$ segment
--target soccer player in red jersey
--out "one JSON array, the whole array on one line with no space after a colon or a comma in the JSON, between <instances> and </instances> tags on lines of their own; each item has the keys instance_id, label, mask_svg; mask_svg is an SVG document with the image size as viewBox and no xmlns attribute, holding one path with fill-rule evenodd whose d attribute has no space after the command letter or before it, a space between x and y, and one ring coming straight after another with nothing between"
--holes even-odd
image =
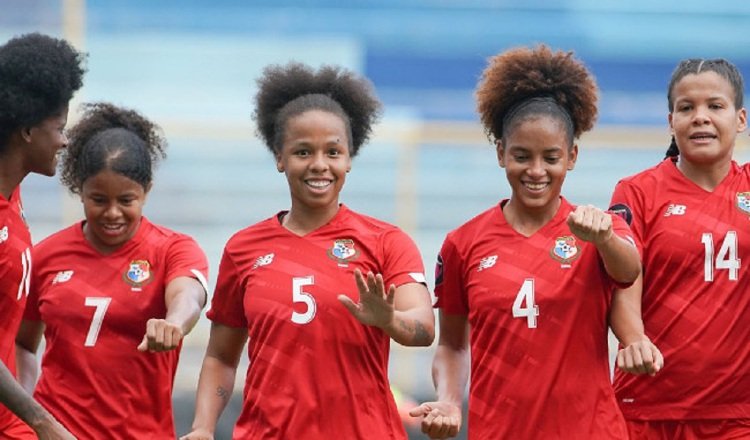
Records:
<instances>
[{"instance_id":1,"label":"soccer player in red jersey","mask_svg":"<svg viewBox=\"0 0 750 440\"><path fill-rule=\"evenodd\" d=\"M67 120L69 100L82 85L84 56L63 40L39 34L28 34L11 39L0 47L0 315L2 322L0 329L0 439L71 439L70 434L24 391L15 378L16 351L14 341L28 296L32 263L31 250L32 240L23 215L20 187L22 181L30 172L50 176L55 175L56 155L60 149L65 147L67 140L63 132Z\"/></svg>"},{"instance_id":2,"label":"soccer player in red jersey","mask_svg":"<svg viewBox=\"0 0 750 440\"><path fill-rule=\"evenodd\" d=\"M620 181L613 192L612 209L622 213L643 245L643 277L630 288L616 293L613 305L612 325L624 348L618 354L615 391L633 439L729 439L750 438L750 330L746 317L750 307L750 274L747 267L750 260L750 164L739 165L732 159L736 136L747 128L747 113L743 105L743 79L737 68L725 59L688 59L679 63L672 76L668 89L669 123L673 137L666 159L656 166ZM661 352L666 362L656 376L623 374L625 372L654 374L661 366Z\"/></svg>"},{"instance_id":3,"label":"soccer player in red jersey","mask_svg":"<svg viewBox=\"0 0 750 440\"><path fill-rule=\"evenodd\" d=\"M192 238L151 223L141 213L151 185L154 163L164 157L165 143L157 126L135 112L104 103L86 105L82 120L70 130L70 142L63 155L62 181L72 193L80 195L83 204L85 219L46 238L34 248L31 291L17 340L22 366L36 373L36 352L43 333L46 341L40 377L33 395L79 439L160 439L175 438L172 410L172 387L182 339L193 327L206 301L207 260L203 252ZM30 389L37 374L28 374L31 378Z\"/></svg>"},{"instance_id":4,"label":"soccer player in red jersey","mask_svg":"<svg viewBox=\"0 0 750 440\"><path fill-rule=\"evenodd\" d=\"M544 46L513 49L492 58L477 89L478 109L489 138L495 143L499 165L504 168L512 190L511 196L448 234L439 255L436 274L440 335L433 365L437 401L424 403L410 412L422 419L422 430L433 438L455 437L462 423L461 407L466 383L470 373L468 438L478 440L517 439L623 439L627 435L624 420L618 408L610 381L607 316L613 287L630 285L641 271L638 250L623 219L590 206L574 206L561 196L562 183L577 161L578 149L575 139L591 128L596 117L597 88L593 77L571 53L555 52Z\"/></svg>"},{"instance_id":5,"label":"soccer player in red jersey","mask_svg":"<svg viewBox=\"0 0 750 440\"><path fill-rule=\"evenodd\" d=\"M216 423L229 398L242 349L248 340L249 368L246 375L243 407L234 429L233 439L406 439L405 433L389 385L387 371L390 339L405 345L430 345L434 336L434 319L420 255L413 241L397 227L355 212L338 201L353 158L367 140L380 107L368 81L345 70L327 65L316 71L297 62L282 66L268 66L260 79L255 114L259 133L275 158L278 171L286 175L291 197L291 208L236 233L226 244L208 317L214 322L199 382L193 431L182 439L213 439Z\"/></svg>"}]
</instances>

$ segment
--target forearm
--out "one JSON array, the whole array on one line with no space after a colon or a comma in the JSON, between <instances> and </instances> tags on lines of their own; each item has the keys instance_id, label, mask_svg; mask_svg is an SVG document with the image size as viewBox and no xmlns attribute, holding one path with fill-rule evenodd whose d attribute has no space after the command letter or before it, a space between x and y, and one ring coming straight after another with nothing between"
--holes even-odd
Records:
<instances>
[{"instance_id":1,"label":"forearm","mask_svg":"<svg viewBox=\"0 0 750 440\"><path fill-rule=\"evenodd\" d=\"M16 344L16 360L17 380L25 391L31 395L36 385L39 373L39 369L36 354Z\"/></svg>"},{"instance_id":2,"label":"forearm","mask_svg":"<svg viewBox=\"0 0 750 440\"><path fill-rule=\"evenodd\" d=\"M470 361L468 349L456 349L446 345L438 345L433 362L432 369L433 382L436 390L438 401L447 402L451 403L461 408L470 370Z\"/></svg>"},{"instance_id":3,"label":"forearm","mask_svg":"<svg viewBox=\"0 0 750 440\"><path fill-rule=\"evenodd\" d=\"M196 399L195 417L192 426L193 430L202 429L213 434L219 418L231 398L236 372L236 366L229 365L212 356L205 356L200 375Z\"/></svg>"},{"instance_id":4,"label":"forearm","mask_svg":"<svg viewBox=\"0 0 750 440\"><path fill-rule=\"evenodd\" d=\"M623 346L627 346L633 343L646 339L645 331L641 311L641 297L642 281L640 276L631 288L615 291L613 297L610 315L610 325L613 332Z\"/></svg>"},{"instance_id":5,"label":"forearm","mask_svg":"<svg viewBox=\"0 0 750 440\"><path fill-rule=\"evenodd\" d=\"M4 363L0 362L0 403L8 408L8 409L33 428L42 424L51 417L48 412L27 393L15 379Z\"/></svg>"},{"instance_id":6,"label":"forearm","mask_svg":"<svg viewBox=\"0 0 750 440\"><path fill-rule=\"evenodd\" d=\"M168 307L167 313L165 318L167 322L171 323L180 327L184 335L187 335L193 328L199 319L202 308L201 304L194 298L186 293L175 297Z\"/></svg>"},{"instance_id":7,"label":"forearm","mask_svg":"<svg viewBox=\"0 0 750 440\"><path fill-rule=\"evenodd\" d=\"M382 329L395 341L406 346L428 346L432 344L435 332L434 325L434 316L431 308L416 308L403 311L395 310L391 324Z\"/></svg>"},{"instance_id":8,"label":"forearm","mask_svg":"<svg viewBox=\"0 0 750 440\"><path fill-rule=\"evenodd\" d=\"M609 238L602 243L596 244L597 249L607 272L611 278L619 282L626 283L632 282L637 278L641 271L641 267L640 256L636 247L631 243L619 236L613 233Z\"/></svg>"}]
</instances>

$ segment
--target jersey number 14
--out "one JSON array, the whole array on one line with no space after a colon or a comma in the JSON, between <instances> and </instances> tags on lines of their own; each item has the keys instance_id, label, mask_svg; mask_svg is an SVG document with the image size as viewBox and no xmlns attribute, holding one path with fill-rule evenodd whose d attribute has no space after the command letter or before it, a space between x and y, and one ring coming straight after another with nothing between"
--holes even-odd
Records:
<instances>
[{"instance_id":1,"label":"jersey number 14","mask_svg":"<svg viewBox=\"0 0 750 440\"><path fill-rule=\"evenodd\" d=\"M740 264L740 260L737 256L738 250L738 239L735 231L728 231L724 239L714 260L714 247L713 234L709 233L703 233L701 240L705 247L704 270L704 281L709 282L714 281L714 271L723 269L728 271L728 277L730 281L737 281Z\"/></svg>"}]
</instances>

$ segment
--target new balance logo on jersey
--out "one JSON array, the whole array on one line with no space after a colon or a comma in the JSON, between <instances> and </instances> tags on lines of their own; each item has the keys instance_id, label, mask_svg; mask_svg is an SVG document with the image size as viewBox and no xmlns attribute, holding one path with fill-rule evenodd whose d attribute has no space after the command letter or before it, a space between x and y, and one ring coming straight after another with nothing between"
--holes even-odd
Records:
<instances>
[{"instance_id":1,"label":"new balance logo on jersey","mask_svg":"<svg viewBox=\"0 0 750 440\"><path fill-rule=\"evenodd\" d=\"M666 217L678 215L684 215L686 211L686 206L684 205L674 204L670 204L667 208L666 213L665 211L664 217Z\"/></svg>"},{"instance_id":2,"label":"new balance logo on jersey","mask_svg":"<svg viewBox=\"0 0 750 440\"><path fill-rule=\"evenodd\" d=\"M275 255L273 254L275 253L271 253L257 258L253 266L252 265L252 269L255 269L259 267L271 264Z\"/></svg>"},{"instance_id":3,"label":"new balance logo on jersey","mask_svg":"<svg viewBox=\"0 0 750 440\"><path fill-rule=\"evenodd\" d=\"M483 258L479 263L477 271L479 272L492 267L496 264L497 259L497 255L494 255Z\"/></svg>"},{"instance_id":4,"label":"new balance logo on jersey","mask_svg":"<svg viewBox=\"0 0 750 440\"><path fill-rule=\"evenodd\" d=\"M9 236L8 232L8 228L9 227L5 226L1 229L0 230L0 244L5 242L8 238Z\"/></svg>"},{"instance_id":5,"label":"new balance logo on jersey","mask_svg":"<svg viewBox=\"0 0 750 440\"><path fill-rule=\"evenodd\" d=\"M53 285L59 283L63 283L68 281L72 278L74 271L70 270L66 270L68 271L61 271L57 273L52 282Z\"/></svg>"}]
</instances>

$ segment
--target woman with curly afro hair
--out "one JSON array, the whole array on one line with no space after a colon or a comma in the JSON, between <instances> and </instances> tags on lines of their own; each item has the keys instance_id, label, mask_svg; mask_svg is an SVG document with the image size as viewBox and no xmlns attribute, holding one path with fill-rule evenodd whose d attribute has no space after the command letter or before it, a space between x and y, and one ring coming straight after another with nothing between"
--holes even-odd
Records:
<instances>
[{"instance_id":1,"label":"woman with curly afro hair","mask_svg":"<svg viewBox=\"0 0 750 440\"><path fill-rule=\"evenodd\" d=\"M259 81L255 115L260 135L275 158L277 170L287 176L292 207L235 234L226 245L208 318L212 320L211 334L199 382L193 431L182 439L212 439L218 418L229 399L241 352L248 339L250 364L246 377L243 407L232 438L297 439L403 439L407 438L389 387L387 372L390 339L409 346L429 346L434 339L434 319L420 254L412 240L397 227L355 212L339 202L339 196L354 156L368 139L380 106L368 81L338 67L325 66L316 71L299 63L267 67Z\"/></svg>"},{"instance_id":2,"label":"woman with curly afro hair","mask_svg":"<svg viewBox=\"0 0 750 440\"><path fill-rule=\"evenodd\" d=\"M176 438L172 410L172 390L182 339L192 328L206 302L207 261L203 252L192 238L152 223L141 213L153 179L153 167L164 156L165 142L158 127L136 112L106 103L88 104L81 119L70 131L70 143L62 158L62 180L71 192L81 197L85 219L48 237L34 247L31 291L17 341L22 362L19 366L29 370L29 387L33 387L37 374L36 352L43 333L46 341L41 372L34 396L78 438L106 439Z\"/></svg>"},{"instance_id":3,"label":"woman with curly afro hair","mask_svg":"<svg viewBox=\"0 0 750 440\"><path fill-rule=\"evenodd\" d=\"M572 53L556 52L545 46L512 49L490 59L477 90L478 110L490 140L495 144L499 166L504 169L512 190L511 196L448 234L438 257L436 292L441 334L432 367L438 401L424 403L411 412L422 419L422 430L433 438L455 437L461 426L464 389L470 373L468 438L472 439L623 439L628 435L610 383L607 315L611 292L617 286L629 286L640 274L639 254L624 220L591 206L574 206L560 194L567 172L573 170L578 153L577 137L592 128L596 115L597 88L593 77Z\"/></svg>"},{"instance_id":4,"label":"woman with curly afro hair","mask_svg":"<svg viewBox=\"0 0 750 440\"><path fill-rule=\"evenodd\" d=\"M0 314L3 318L3 325L0 331L0 437L12 439L30 438L51 439L66 439L73 438L44 409L27 395L15 380L15 338L28 295L31 260L31 237L23 217L20 184L30 172L51 176L55 173L57 154L68 142L63 132L67 119L69 101L82 84L84 56L63 40L35 33L13 38L0 47Z\"/></svg>"}]
</instances>

